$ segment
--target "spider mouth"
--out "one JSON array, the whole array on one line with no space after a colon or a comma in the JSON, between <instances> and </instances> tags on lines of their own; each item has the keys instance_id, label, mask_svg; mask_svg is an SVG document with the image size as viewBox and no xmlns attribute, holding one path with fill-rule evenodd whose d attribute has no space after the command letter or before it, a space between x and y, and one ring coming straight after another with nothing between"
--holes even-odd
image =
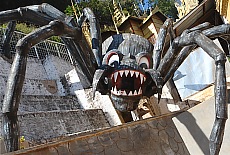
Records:
<instances>
[{"instance_id":1,"label":"spider mouth","mask_svg":"<svg viewBox=\"0 0 230 155\"><path fill-rule=\"evenodd\" d=\"M112 82L112 86L111 93L118 96L137 96L142 95L143 84L146 80L146 78L144 74L138 71L130 70L121 70L114 72L111 76Z\"/></svg>"}]
</instances>

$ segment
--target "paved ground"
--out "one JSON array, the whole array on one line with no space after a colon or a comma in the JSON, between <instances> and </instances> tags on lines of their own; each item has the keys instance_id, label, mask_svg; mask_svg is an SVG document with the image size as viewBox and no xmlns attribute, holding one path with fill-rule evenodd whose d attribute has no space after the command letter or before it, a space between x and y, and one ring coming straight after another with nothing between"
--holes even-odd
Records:
<instances>
[{"instance_id":1,"label":"paved ground","mask_svg":"<svg viewBox=\"0 0 230 155\"><path fill-rule=\"evenodd\" d=\"M208 142L210 134L213 124L215 116L214 99L214 97L211 97L211 98L196 106L192 108L187 111L182 113L173 119L174 122L190 154L195 155L201 155L205 154L205 155L209 154L209 149ZM228 119L226 123L225 130L224 138L220 153L220 155L226 155L230 153L230 146L229 148L230 140L230 120ZM230 119L230 112L228 112L228 116ZM229 110L230 108L230 104L228 104Z\"/></svg>"}]
</instances>

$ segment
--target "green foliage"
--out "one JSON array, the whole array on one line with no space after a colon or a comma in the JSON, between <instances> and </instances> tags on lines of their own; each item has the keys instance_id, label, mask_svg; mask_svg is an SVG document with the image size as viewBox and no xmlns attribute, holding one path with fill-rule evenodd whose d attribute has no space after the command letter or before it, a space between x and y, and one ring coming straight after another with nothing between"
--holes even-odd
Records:
<instances>
[{"instance_id":1,"label":"green foliage","mask_svg":"<svg viewBox=\"0 0 230 155\"><path fill-rule=\"evenodd\" d=\"M30 24L22 23L17 23L15 29L17 31L21 32L25 34L28 34L38 28L39 27ZM48 39L56 42L61 42L61 40L59 36L53 36ZM7 27L7 24L4 24L0 27L5 28Z\"/></svg>"},{"instance_id":2,"label":"green foliage","mask_svg":"<svg viewBox=\"0 0 230 155\"><path fill-rule=\"evenodd\" d=\"M175 6L175 1L173 0L159 0L157 6L158 4L159 9L167 16L174 19L174 20L179 17L176 15L178 14L177 10Z\"/></svg>"},{"instance_id":3,"label":"green foliage","mask_svg":"<svg viewBox=\"0 0 230 155\"><path fill-rule=\"evenodd\" d=\"M138 9L139 5L139 0L129 0L121 1L117 0L117 2L119 2L124 13L125 14L127 15L127 11L128 13L128 14L132 16L136 16L138 15L137 13L141 11Z\"/></svg>"},{"instance_id":4,"label":"green foliage","mask_svg":"<svg viewBox=\"0 0 230 155\"><path fill-rule=\"evenodd\" d=\"M87 7L89 7L94 13L96 17L100 22L100 25L113 25L112 17L111 14L110 9L114 8L111 5L113 4L108 1L92 0L88 0L90 1L82 1L77 4L77 6L75 3L74 7L76 11L77 16L79 17L82 12L83 9ZM68 6L65 11L66 14L71 16L75 16L72 6ZM113 11L112 9L111 11Z\"/></svg>"},{"instance_id":5,"label":"green foliage","mask_svg":"<svg viewBox=\"0 0 230 155\"><path fill-rule=\"evenodd\" d=\"M177 14L178 14L177 10L175 6L175 0L148 0L148 6L152 8L153 10L157 5L158 7L163 14L170 18L174 19L174 20L178 18Z\"/></svg>"},{"instance_id":6,"label":"green foliage","mask_svg":"<svg viewBox=\"0 0 230 155\"><path fill-rule=\"evenodd\" d=\"M15 27L16 31L17 31L27 34L35 30L37 28L33 25L29 25L24 23L17 23L16 25L16 29Z\"/></svg>"},{"instance_id":7,"label":"green foliage","mask_svg":"<svg viewBox=\"0 0 230 155\"><path fill-rule=\"evenodd\" d=\"M230 62L230 56L227 56L228 61Z\"/></svg>"}]
</instances>

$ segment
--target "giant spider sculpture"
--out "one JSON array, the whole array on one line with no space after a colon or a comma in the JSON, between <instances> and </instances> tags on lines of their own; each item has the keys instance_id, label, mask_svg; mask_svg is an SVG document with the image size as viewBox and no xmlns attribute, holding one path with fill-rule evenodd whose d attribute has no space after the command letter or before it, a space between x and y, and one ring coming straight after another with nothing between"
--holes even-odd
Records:
<instances>
[{"instance_id":1,"label":"giant spider sculpture","mask_svg":"<svg viewBox=\"0 0 230 155\"><path fill-rule=\"evenodd\" d=\"M172 20L167 19L160 30L158 37L154 46L147 40L139 36L132 34L120 34L112 36L105 41L103 51L101 48L100 30L94 15L89 8L85 8L82 15L77 22L46 3L41 5L29 6L12 10L0 12L0 23L10 22L8 35L6 37L4 47L8 43L12 33L10 33L14 28L15 21L29 22L43 26L19 40L16 46L16 53L7 84L3 105L3 138L8 152L13 151L18 149L19 130L17 119L17 113L26 70L27 56L29 51L32 46L54 35L61 36L63 41L66 45L76 61L79 68L85 75L89 82L93 82L93 94L97 90L103 94L109 94L116 109L120 111L131 111L137 108L138 103L142 96L150 96L158 93L159 100L161 96L162 88L167 81L170 80L174 73L186 58L192 50L198 46L202 48L215 60L216 68L215 95L216 93L216 117L210 138L210 154L218 154L220 149L223 138L225 124L227 117L226 90L226 85L225 64L226 58L225 54L211 39L221 37L225 39L229 39L230 33L230 26L228 24L212 27L207 23L202 24L183 32L180 36L176 37L173 31L172 24ZM92 41L92 48L89 47L82 35L81 27L86 18L89 22ZM169 33L170 39L170 46L162 58L162 55L165 39Z\"/></svg>"}]
</instances>

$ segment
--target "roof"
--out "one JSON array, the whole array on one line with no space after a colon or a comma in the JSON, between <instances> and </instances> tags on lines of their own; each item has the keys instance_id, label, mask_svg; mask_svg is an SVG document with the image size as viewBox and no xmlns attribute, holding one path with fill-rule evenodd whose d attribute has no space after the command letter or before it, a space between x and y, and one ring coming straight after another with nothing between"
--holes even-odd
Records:
<instances>
[{"instance_id":1,"label":"roof","mask_svg":"<svg viewBox=\"0 0 230 155\"><path fill-rule=\"evenodd\" d=\"M162 13L160 11L158 7L155 7L155 8L150 14L147 18L141 17L130 16L126 17L126 18L121 24L119 27L120 30L124 25L131 20L137 21L139 25L140 24L142 25L146 22L154 15L158 16L163 22L168 18Z\"/></svg>"},{"instance_id":2,"label":"roof","mask_svg":"<svg viewBox=\"0 0 230 155\"><path fill-rule=\"evenodd\" d=\"M143 18L139 18L134 16L127 16L129 17L125 17L127 18L120 24L119 29L125 25L128 23L126 22L129 22L131 20L137 21L139 25L140 24L141 24L143 20Z\"/></svg>"}]
</instances>

